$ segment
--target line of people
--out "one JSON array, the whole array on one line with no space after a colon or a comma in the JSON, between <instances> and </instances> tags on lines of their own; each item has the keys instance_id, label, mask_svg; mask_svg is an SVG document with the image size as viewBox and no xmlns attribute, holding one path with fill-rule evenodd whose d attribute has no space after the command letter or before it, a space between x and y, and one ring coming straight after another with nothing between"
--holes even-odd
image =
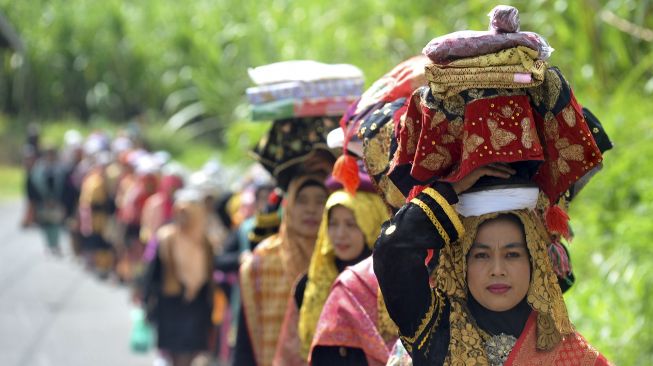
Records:
<instances>
[{"instance_id":1,"label":"line of people","mask_svg":"<svg viewBox=\"0 0 653 366\"><path fill-rule=\"evenodd\" d=\"M566 209L577 193L602 166L602 154L612 146L597 118L579 105L561 72L547 63L552 50L540 35L520 31L517 9L500 5L491 12L490 31L455 33L432 40L421 55L402 62L357 96L361 71L351 65L329 65L307 62L278 63L249 71L257 86L247 91L259 119L273 119L272 125L251 154L275 181L252 179L241 191L221 195L212 190L219 178L206 172L183 180L151 168L158 165L151 154L139 164L135 149L113 164L97 155L84 176L79 201L79 232L101 273L111 268L125 281L137 280L136 297L156 327L162 357L171 365L231 364L239 366L362 365L508 365L539 364L608 365L608 361L572 327L562 295L575 281L565 243L572 238ZM107 229L119 238L112 242L103 235ZM120 165L119 175L109 169Z\"/></svg>"}]
</instances>

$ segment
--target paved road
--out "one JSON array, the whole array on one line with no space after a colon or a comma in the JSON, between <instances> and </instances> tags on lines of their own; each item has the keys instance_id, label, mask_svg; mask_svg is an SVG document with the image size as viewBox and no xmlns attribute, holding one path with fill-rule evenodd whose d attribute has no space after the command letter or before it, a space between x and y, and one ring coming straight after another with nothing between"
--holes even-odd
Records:
<instances>
[{"instance_id":1,"label":"paved road","mask_svg":"<svg viewBox=\"0 0 653 366\"><path fill-rule=\"evenodd\" d=\"M19 202L0 202L0 366L71 366L104 365L138 366L153 365L153 354L132 354L129 348L130 318L130 308L127 289L112 282L99 280L85 270L71 256L67 237L63 237L64 257L59 259L46 254L39 229L20 230L18 225L21 207Z\"/></svg>"}]
</instances>

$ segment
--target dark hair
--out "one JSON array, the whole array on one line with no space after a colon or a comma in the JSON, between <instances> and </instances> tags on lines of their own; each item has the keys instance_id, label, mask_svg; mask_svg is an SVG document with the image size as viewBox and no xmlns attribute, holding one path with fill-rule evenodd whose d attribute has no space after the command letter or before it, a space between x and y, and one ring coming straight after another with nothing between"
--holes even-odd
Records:
<instances>
[{"instance_id":1,"label":"dark hair","mask_svg":"<svg viewBox=\"0 0 653 366\"><path fill-rule=\"evenodd\" d=\"M304 189L310 186L316 186L323 189L323 190L327 191L325 185L317 180L313 179L308 179L299 186L296 193L298 195Z\"/></svg>"},{"instance_id":2,"label":"dark hair","mask_svg":"<svg viewBox=\"0 0 653 366\"><path fill-rule=\"evenodd\" d=\"M230 200L233 196L233 192L227 192L218 198L214 204L214 208L215 212L222 223L226 228L230 229L233 223L231 216L228 210L228 204Z\"/></svg>"}]
</instances>

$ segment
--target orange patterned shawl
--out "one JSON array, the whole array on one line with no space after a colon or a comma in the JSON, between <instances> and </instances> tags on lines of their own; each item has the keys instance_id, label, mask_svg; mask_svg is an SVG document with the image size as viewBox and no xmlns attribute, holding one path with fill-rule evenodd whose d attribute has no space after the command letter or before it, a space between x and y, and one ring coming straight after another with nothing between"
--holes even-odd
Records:
<instances>
[{"instance_id":1,"label":"orange patterned shawl","mask_svg":"<svg viewBox=\"0 0 653 366\"><path fill-rule=\"evenodd\" d=\"M577 331L565 337L556 347L549 351L538 351L536 347L537 336L536 333L537 314L534 310L530 316L522 333L505 363L506 366L537 365L566 365L589 366L606 366L610 365L606 358L593 348Z\"/></svg>"},{"instance_id":2,"label":"orange patterned shawl","mask_svg":"<svg viewBox=\"0 0 653 366\"><path fill-rule=\"evenodd\" d=\"M291 213L299 188L308 180L320 180L313 176L308 175L294 179L289 185L287 198L287 203L279 233L268 238L259 244L253 252L252 256L241 265L240 271L241 293L245 317L255 358L259 366L268 366L272 365L293 285L298 277L307 271L317 235L312 238L299 236L297 232L288 227L288 217Z\"/></svg>"}]
</instances>

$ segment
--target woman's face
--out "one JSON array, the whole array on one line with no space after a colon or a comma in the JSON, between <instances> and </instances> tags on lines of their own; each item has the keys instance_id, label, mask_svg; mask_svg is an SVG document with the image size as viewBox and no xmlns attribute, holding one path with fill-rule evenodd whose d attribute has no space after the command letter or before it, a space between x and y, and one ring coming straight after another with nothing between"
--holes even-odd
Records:
<instances>
[{"instance_id":1,"label":"woman's face","mask_svg":"<svg viewBox=\"0 0 653 366\"><path fill-rule=\"evenodd\" d=\"M294 206L287 208L290 209L289 215L292 227L303 236L317 236L327 196L325 188L313 185L309 185L301 189L297 196Z\"/></svg>"},{"instance_id":2,"label":"woman's face","mask_svg":"<svg viewBox=\"0 0 653 366\"><path fill-rule=\"evenodd\" d=\"M182 202L176 202L174 205L174 220L179 226L183 228L196 227L200 227L204 225L204 221L206 213L204 208L202 204L198 202L190 202L184 201Z\"/></svg>"},{"instance_id":3,"label":"woman's face","mask_svg":"<svg viewBox=\"0 0 653 366\"><path fill-rule=\"evenodd\" d=\"M484 223L479 227L476 238L468 254L467 261L467 280L469 289L473 297L484 307L493 311L503 311L510 310L523 300L529 289L531 268L523 230L521 226L507 218L499 218Z\"/></svg>"},{"instance_id":4,"label":"woman's face","mask_svg":"<svg viewBox=\"0 0 653 366\"><path fill-rule=\"evenodd\" d=\"M363 232L361 231L351 210L341 205L337 205L329 210L328 235L331 243L332 243L336 257L341 260L346 261L356 259L363 251L365 244L365 240Z\"/></svg>"}]
</instances>

